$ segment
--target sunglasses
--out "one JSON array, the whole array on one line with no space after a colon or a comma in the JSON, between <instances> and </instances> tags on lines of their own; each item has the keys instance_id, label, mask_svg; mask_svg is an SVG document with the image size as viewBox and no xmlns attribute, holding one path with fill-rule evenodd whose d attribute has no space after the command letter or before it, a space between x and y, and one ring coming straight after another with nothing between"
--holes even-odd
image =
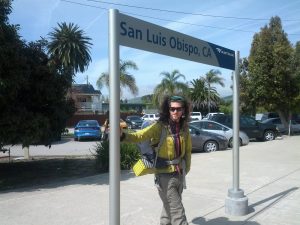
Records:
<instances>
[{"instance_id":1,"label":"sunglasses","mask_svg":"<svg viewBox=\"0 0 300 225\"><path fill-rule=\"evenodd\" d=\"M171 107L168 109L172 112L176 112L174 111L181 112L183 111L183 108L181 107Z\"/></svg>"}]
</instances>

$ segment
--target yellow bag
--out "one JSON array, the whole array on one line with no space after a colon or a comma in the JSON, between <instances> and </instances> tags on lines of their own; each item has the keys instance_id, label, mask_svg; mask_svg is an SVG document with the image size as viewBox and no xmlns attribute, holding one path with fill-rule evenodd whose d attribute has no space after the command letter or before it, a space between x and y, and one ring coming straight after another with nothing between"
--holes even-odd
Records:
<instances>
[{"instance_id":1,"label":"yellow bag","mask_svg":"<svg viewBox=\"0 0 300 225\"><path fill-rule=\"evenodd\" d=\"M136 176L140 176L148 174L153 174L155 172L155 168L153 168L153 165L149 165L149 161L148 163L144 158L140 159L134 164L134 165L132 169Z\"/></svg>"}]
</instances>

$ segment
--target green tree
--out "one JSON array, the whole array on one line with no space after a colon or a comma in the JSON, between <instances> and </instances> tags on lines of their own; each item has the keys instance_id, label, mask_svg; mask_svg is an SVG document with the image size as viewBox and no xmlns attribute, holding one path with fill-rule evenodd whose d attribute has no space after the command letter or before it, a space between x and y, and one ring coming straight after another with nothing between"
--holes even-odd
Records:
<instances>
[{"instance_id":1,"label":"green tree","mask_svg":"<svg viewBox=\"0 0 300 225\"><path fill-rule=\"evenodd\" d=\"M295 80L295 82L298 86L297 85L298 93L298 97L297 95L292 103L292 108L294 112L299 113L300 113L300 42L297 42L295 46L295 49L293 57L293 69L294 73L293 76Z\"/></svg>"},{"instance_id":2,"label":"green tree","mask_svg":"<svg viewBox=\"0 0 300 225\"><path fill-rule=\"evenodd\" d=\"M211 87L210 90L203 79L193 79L191 82L192 87L189 90L189 96L191 100L192 104L193 110L207 113L208 105L208 101L209 97L207 96L210 96L210 107L216 109L217 109L218 105L220 101L220 97L215 87Z\"/></svg>"},{"instance_id":3,"label":"green tree","mask_svg":"<svg viewBox=\"0 0 300 225\"><path fill-rule=\"evenodd\" d=\"M180 70L173 70L171 73L167 72L160 72L163 77L163 78L160 84L159 84L155 87L153 97L154 105L159 105L159 104L164 96L165 95L174 95L178 93L180 93L184 94L188 92L188 87L187 83L179 81L181 78L185 81L185 76L178 71Z\"/></svg>"},{"instance_id":4,"label":"green tree","mask_svg":"<svg viewBox=\"0 0 300 225\"><path fill-rule=\"evenodd\" d=\"M71 84L73 78L77 72L84 72L87 68L91 60L90 52L90 48L92 44L90 42L91 38L87 37L82 30L80 30L79 26L72 23L68 24L64 22L62 23L58 23L58 27L54 28L54 30L48 34L50 39L48 46L48 52L50 55L51 59L50 63L55 67L60 69L63 74L67 77Z\"/></svg>"},{"instance_id":5,"label":"green tree","mask_svg":"<svg viewBox=\"0 0 300 225\"><path fill-rule=\"evenodd\" d=\"M240 109L241 113L251 115L255 115L256 111L256 102L252 100L254 99L253 96L255 95L256 91L251 84L251 80L249 76L249 71L248 66L249 68L249 62L247 58L243 58L239 61L240 67L239 65L240 71Z\"/></svg>"},{"instance_id":6,"label":"green tree","mask_svg":"<svg viewBox=\"0 0 300 225\"><path fill-rule=\"evenodd\" d=\"M211 105L211 93L213 89L212 90L212 85L215 84L221 85L223 88L225 85L223 81L225 80L223 78L218 75L221 75L221 72L218 70L211 69L208 73L205 74L205 77L202 78L209 91L208 92L208 113L210 113Z\"/></svg>"},{"instance_id":7,"label":"green tree","mask_svg":"<svg viewBox=\"0 0 300 225\"><path fill-rule=\"evenodd\" d=\"M135 77L128 72L129 69L138 70L138 68L135 62L131 61L132 60L124 61L120 60L120 84L121 88L126 88L128 88L132 94L136 96L138 93L138 88L136 85ZM103 86L109 87L109 73L106 72L101 74L96 83L96 84L100 90L101 88L102 90ZM122 94L122 89L121 90L121 96Z\"/></svg>"},{"instance_id":8,"label":"green tree","mask_svg":"<svg viewBox=\"0 0 300 225\"><path fill-rule=\"evenodd\" d=\"M152 104L153 102L152 98L153 100L153 94L148 94L150 95L145 95L141 97L142 102L145 104Z\"/></svg>"},{"instance_id":9,"label":"green tree","mask_svg":"<svg viewBox=\"0 0 300 225\"><path fill-rule=\"evenodd\" d=\"M281 22L280 18L276 16L271 18L268 26L263 27L260 32L255 34L253 40L250 52L249 61L249 83L251 86L250 90L254 91L251 97L251 101L256 103L256 106L264 107L267 111L277 111L286 127L287 125L287 121L291 112L294 99L299 93L295 78L296 78L292 70L293 66L293 48L287 37L287 35L282 28Z\"/></svg>"},{"instance_id":10,"label":"green tree","mask_svg":"<svg viewBox=\"0 0 300 225\"><path fill-rule=\"evenodd\" d=\"M38 144L51 145L51 141L59 137L62 131L65 127L66 120L74 111L73 103L65 98L68 84L64 78L57 73L57 70L53 70L48 67L48 57L45 51L45 45L43 40L27 44L25 41L21 40L18 34L18 27L10 24L5 13L10 13L10 1L0 1L1 24L0 41L0 123L1 128L0 131L0 146L14 144L22 144L24 148L34 144Z\"/></svg>"},{"instance_id":11,"label":"green tree","mask_svg":"<svg viewBox=\"0 0 300 225\"><path fill-rule=\"evenodd\" d=\"M1 0L0 5L0 21L1 27L4 23L5 25L8 21L8 15L11 13L12 9L11 4L11 0Z\"/></svg>"},{"instance_id":12,"label":"green tree","mask_svg":"<svg viewBox=\"0 0 300 225\"><path fill-rule=\"evenodd\" d=\"M47 64L48 60L47 56L41 49L39 43L30 43L25 45L21 52L24 61L20 66L27 66L24 68L19 68L18 76L22 83L16 90L8 90L9 92L16 91L13 96L4 95L10 102L1 113L1 125L6 128L0 133L1 142L8 144L22 144L25 148L33 144L42 144L50 146L51 142L60 138L61 133L65 127L66 121L74 112L74 107L72 102L65 99L68 84L65 79L54 71L51 72Z\"/></svg>"},{"instance_id":13,"label":"green tree","mask_svg":"<svg viewBox=\"0 0 300 225\"><path fill-rule=\"evenodd\" d=\"M295 46L295 48L293 60L293 66L294 66L293 70L294 70L297 77L299 77L300 75L300 41L298 41ZM300 86L300 83L298 83L299 84Z\"/></svg>"},{"instance_id":14,"label":"green tree","mask_svg":"<svg viewBox=\"0 0 300 225\"><path fill-rule=\"evenodd\" d=\"M5 129L6 127L12 129L6 124L11 120L10 116L14 111L12 104L13 100L17 98L19 90L22 86L24 81L24 77L20 76L23 70L27 68L22 52L25 44L20 38L18 34L18 27L10 24L9 25L8 16L11 12L11 1L0 1L0 109L0 125L2 129L0 131L0 147L5 144L10 143L11 139Z\"/></svg>"}]
</instances>

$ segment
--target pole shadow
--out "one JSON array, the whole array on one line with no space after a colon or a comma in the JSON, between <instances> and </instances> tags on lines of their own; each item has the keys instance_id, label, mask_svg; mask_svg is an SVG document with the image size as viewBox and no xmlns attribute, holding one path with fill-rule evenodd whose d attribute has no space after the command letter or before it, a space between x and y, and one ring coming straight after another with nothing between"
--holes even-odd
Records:
<instances>
[{"instance_id":1,"label":"pole shadow","mask_svg":"<svg viewBox=\"0 0 300 225\"><path fill-rule=\"evenodd\" d=\"M251 225L259 225L259 223L252 221L251 220L268 209L270 208L277 203L285 198L293 192L299 189L299 187L294 187L287 190L273 195L262 200L256 202L250 205L249 206L248 210L248 214L253 213L255 213L254 214L242 221L231 221L226 217L220 217L208 220L206 220L205 216L206 216L216 211L217 210L214 210L208 213L204 216L202 217L198 217L194 218L191 222L192 224L205 225L246 225L244 224ZM256 212L255 207L259 205L263 204L270 201L272 201L266 206ZM224 208L224 204L223 206L218 209L223 208Z\"/></svg>"}]
</instances>

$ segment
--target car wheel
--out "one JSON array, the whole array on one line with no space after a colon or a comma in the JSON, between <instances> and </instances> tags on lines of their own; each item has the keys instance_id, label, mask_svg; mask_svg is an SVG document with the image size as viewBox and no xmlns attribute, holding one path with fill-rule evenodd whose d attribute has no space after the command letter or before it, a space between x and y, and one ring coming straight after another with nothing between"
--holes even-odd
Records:
<instances>
[{"instance_id":1,"label":"car wheel","mask_svg":"<svg viewBox=\"0 0 300 225\"><path fill-rule=\"evenodd\" d=\"M229 148L233 148L233 138L230 138L229 143L228 141L228 146ZM239 146L242 146L242 140L243 139L239 138Z\"/></svg>"},{"instance_id":2,"label":"car wheel","mask_svg":"<svg viewBox=\"0 0 300 225\"><path fill-rule=\"evenodd\" d=\"M273 131L269 130L267 130L266 132L265 130L264 137L264 141L271 141L275 139L275 135Z\"/></svg>"},{"instance_id":3,"label":"car wheel","mask_svg":"<svg viewBox=\"0 0 300 225\"><path fill-rule=\"evenodd\" d=\"M213 141L207 141L204 146L203 150L206 152L211 152L216 151L218 150L218 146L217 142Z\"/></svg>"}]
</instances>

